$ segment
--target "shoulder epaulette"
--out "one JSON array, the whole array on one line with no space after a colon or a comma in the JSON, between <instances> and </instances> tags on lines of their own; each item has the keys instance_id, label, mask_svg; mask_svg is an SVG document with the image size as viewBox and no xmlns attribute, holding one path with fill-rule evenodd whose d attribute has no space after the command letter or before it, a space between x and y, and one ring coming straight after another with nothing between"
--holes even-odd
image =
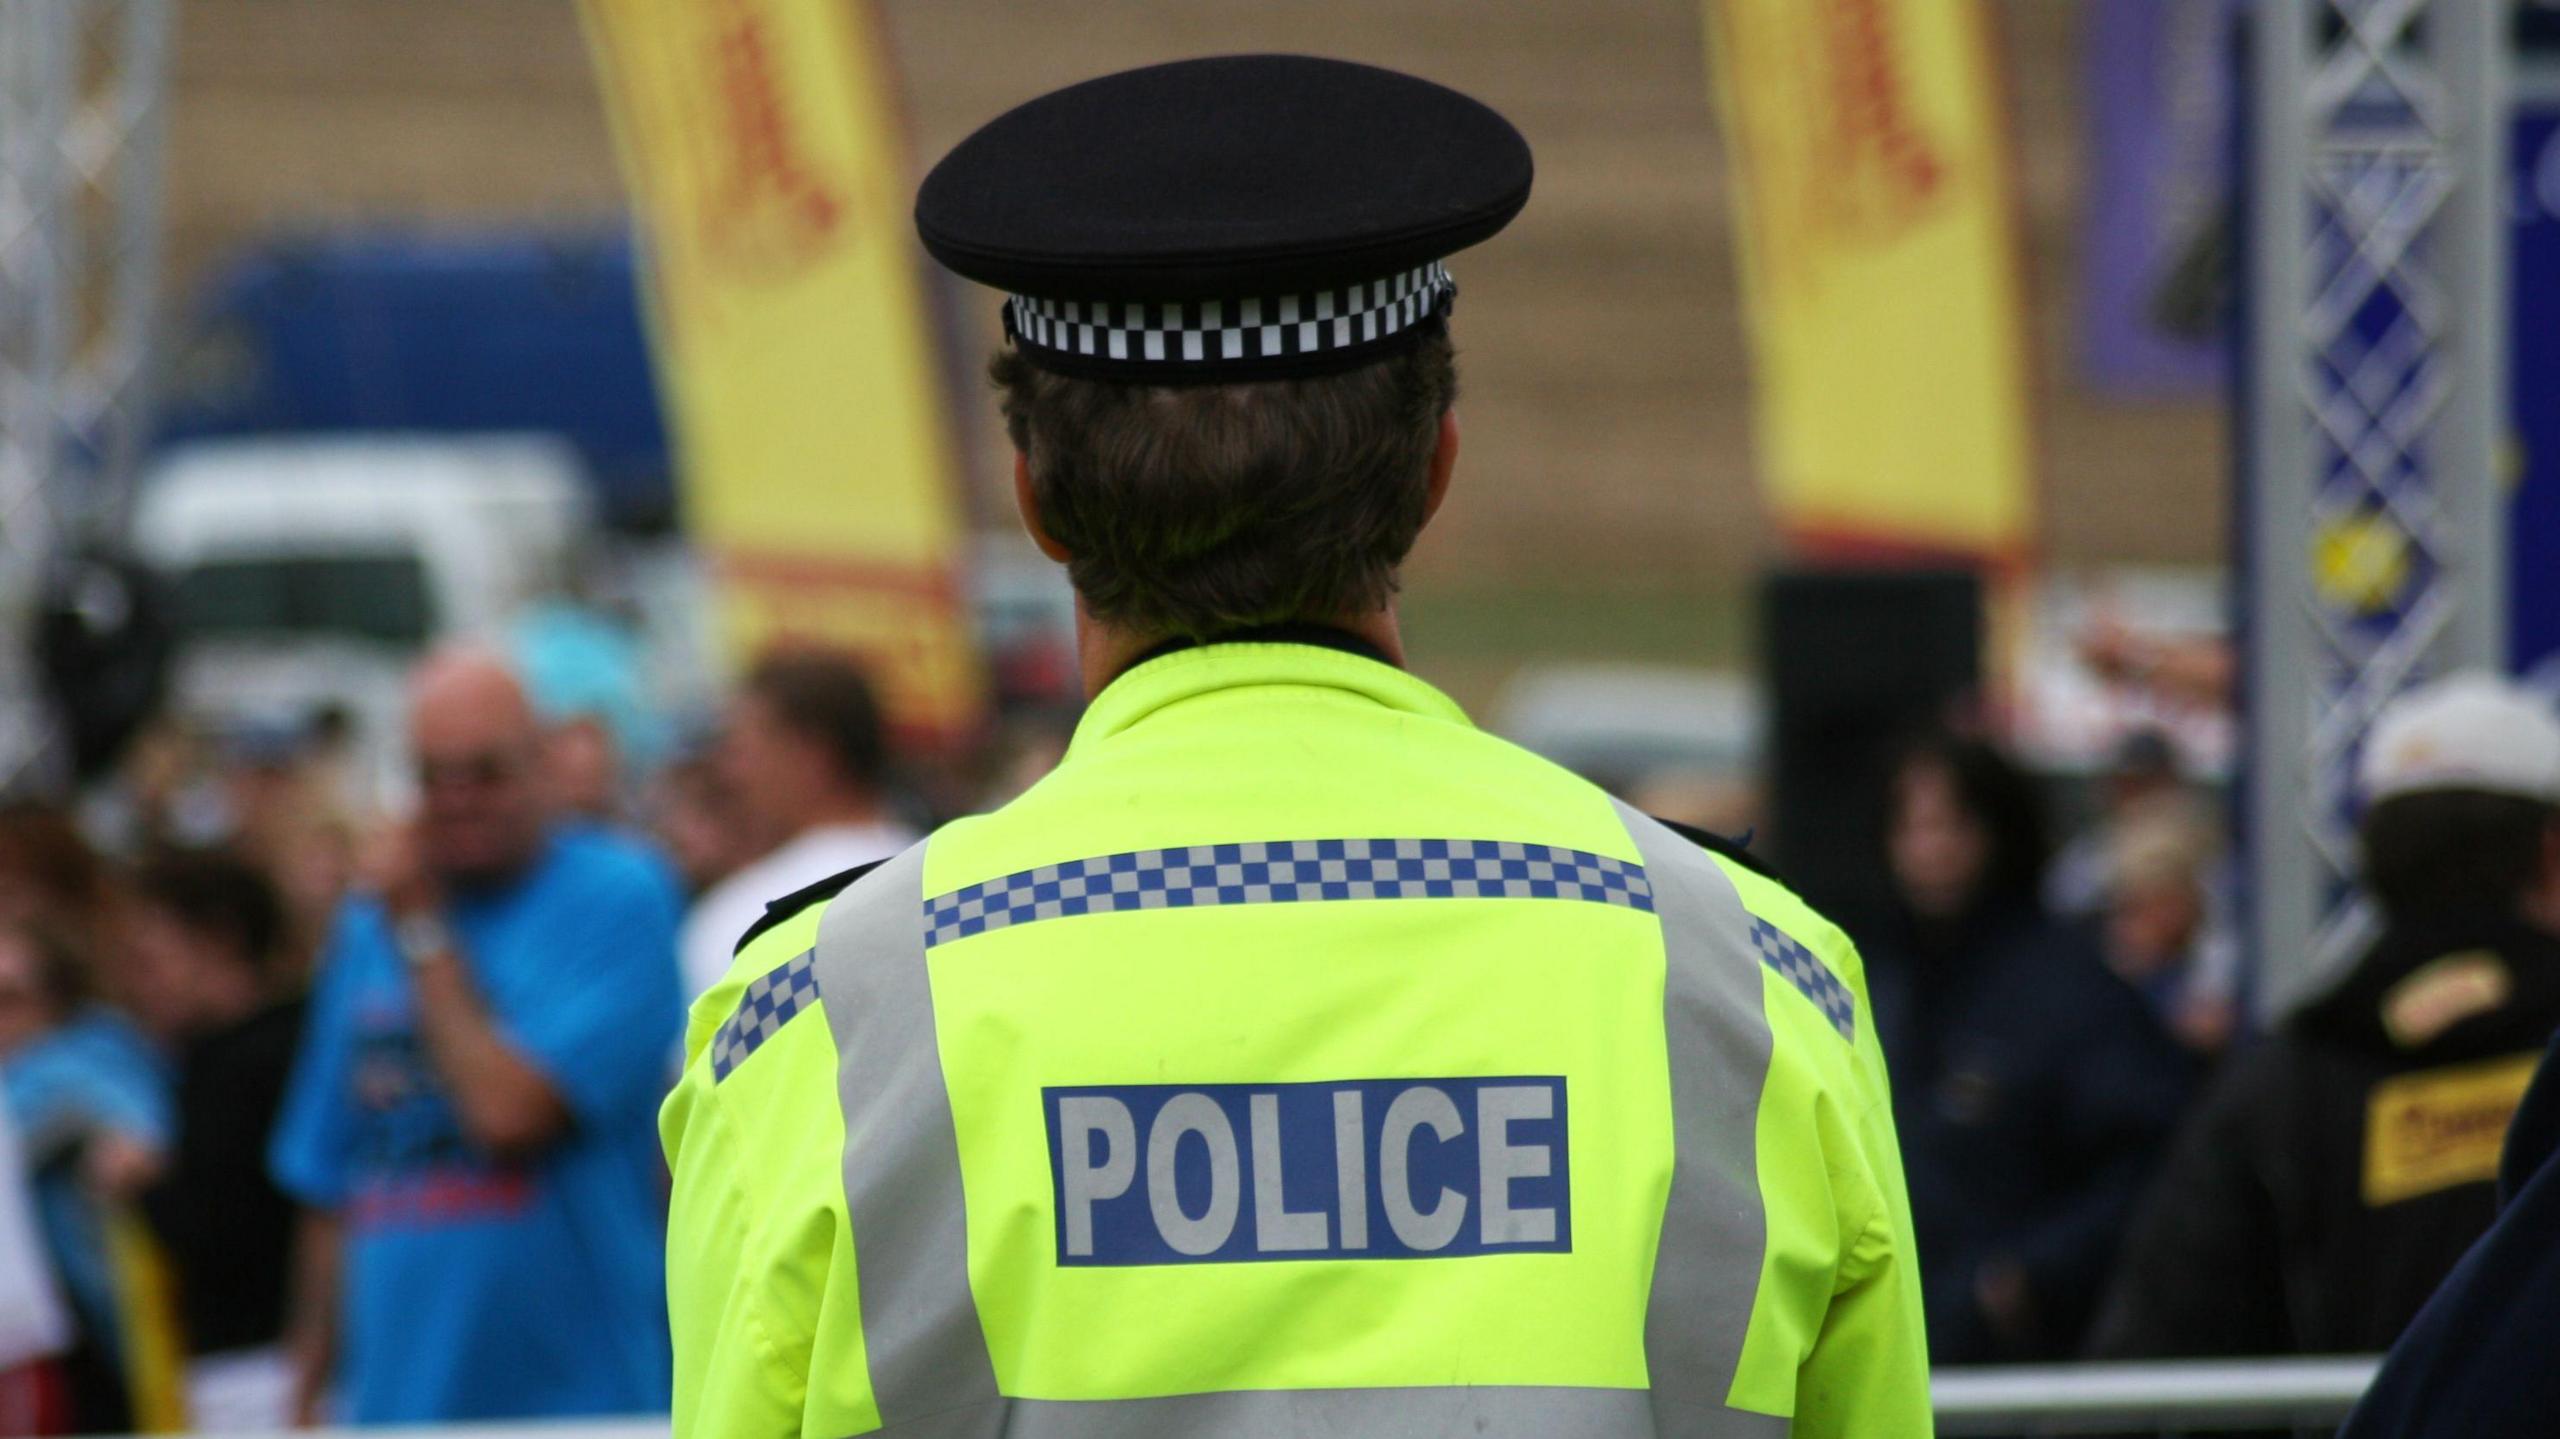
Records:
<instances>
[{"instance_id":1,"label":"shoulder epaulette","mask_svg":"<svg viewBox=\"0 0 2560 1439\"><path fill-rule=\"evenodd\" d=\"M1748 839L1739 841L1704 829L1655 816L1650 816L1676 834L1713 853L1732 860L1749 870L1771 880L1784 884L1783 879L1769 863L1748 849Z\"/></svg>"},{"instance_id":2,"label":"shoulder epaulette","mask_svg":"<svg viewBox=\"0 0 2560 1439\"><path fill-rule=\"evenodd\" d=\"M742 935L733 949L733 954L740 953L759 936L813 905L831 899L865 875L887 862L885 858L846 869L769 902L760 918Z\"/></svg>"}]
</instances>

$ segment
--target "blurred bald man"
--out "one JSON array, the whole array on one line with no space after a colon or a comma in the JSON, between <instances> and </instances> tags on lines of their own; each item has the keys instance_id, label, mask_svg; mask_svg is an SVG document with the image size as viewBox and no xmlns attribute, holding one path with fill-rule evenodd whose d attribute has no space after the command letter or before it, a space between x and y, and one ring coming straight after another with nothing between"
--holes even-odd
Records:
<instances>
[{"instance_id":1,"label":"blurred bald man","mask_svg":"<svg viewBox=\"0 0 2560 1439\"><path fill-rule=\"evenodd\" d=\"M417 815L373 846L365 890L338 915L322 964L301 1055L269 1158L279 1184L308 1206L293 1346L306 1419L334 1387L332 1418L362 1424L638 1413L665 1408L669 1359L663 1313L662 1216L653 1120L680 1014L673 900L644 851L593 827L555 824L539 764L541 727L516 678L492 656L456 652L429 658L413 677L410 724L420 799Z\"/></svg>"}]
</instances>

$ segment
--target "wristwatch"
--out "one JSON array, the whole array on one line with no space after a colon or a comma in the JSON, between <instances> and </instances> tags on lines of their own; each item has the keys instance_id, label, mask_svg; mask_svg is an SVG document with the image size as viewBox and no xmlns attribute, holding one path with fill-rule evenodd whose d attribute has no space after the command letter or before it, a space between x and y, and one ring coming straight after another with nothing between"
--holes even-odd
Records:
<instances>
[{"instance_id":1,"label":"wristwatch","mask_svg":"<svg viewBox=\"0 0 2560 1439\"><path fill-rule=\"evenodd\" d=\"M435 958L453 953L455 949L453 932L440 914L431 909L396 918L393 928L393 936L400 955L410 968L415 969Z\"/></svg>"}]
</instances>

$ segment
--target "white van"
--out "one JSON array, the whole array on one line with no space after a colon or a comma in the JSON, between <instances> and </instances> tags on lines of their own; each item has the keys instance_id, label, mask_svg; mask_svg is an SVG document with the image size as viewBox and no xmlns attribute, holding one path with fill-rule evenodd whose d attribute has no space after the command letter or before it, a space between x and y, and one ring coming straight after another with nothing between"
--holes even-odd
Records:
<instances>
[{"instance_id":1,"label":"white van","mask_svg":"<svg viewBox=\"0 0 2560 1439\"><path fill-rule=\"evenodd\" d=\"M185 639L174 691L181 711L214 724L297 722L327 703L347 709L384 784L393 785L403 676L421 650L458 636L498 639L507 621L529 600L560 591L595 524L590 491L573 448L548 436L352 436L231 439L190 443L166 452L144 478L133 526L136 549L172 582Z\"/></svg>"}]
</instances>

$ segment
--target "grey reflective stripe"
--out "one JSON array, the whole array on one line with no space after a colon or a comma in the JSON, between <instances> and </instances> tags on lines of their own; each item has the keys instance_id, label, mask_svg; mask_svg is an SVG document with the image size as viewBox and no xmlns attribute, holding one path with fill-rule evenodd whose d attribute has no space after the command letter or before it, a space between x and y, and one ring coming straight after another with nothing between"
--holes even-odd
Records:
<instances>
[{"instance_id":1,"label":"grey reflective stripe","mask_svg":"<svg viewBox=\"0 0 2560 1439\"><path fill-rule=\"evenodd\" d=\"M1688 1427L1702 1410L1721 1410L1734 1382L1761 1273L1767 1231L1756 1169L1757 1111L1771 1057L1760 956L1751 941L1752 923L1730 881L1708 853L1622 802L1617 807L1650 877L1666 950L1665 1017L1670 1075L1675 1165L1645 1318L1647 1363L1662 1434L1723 1432Z\"/></svg>"},{"instance_id":2,"label":"grey reflective stripe","mask_svg":"<svg viewBox=\"0 0 2560 1439\"><path fill-rule=\"evenodd\" d=\"M1464 1439L1649 1439L1785 1439L1790 1421L1725 1408L1759 1276L1764 1237L1754 1163L1755 1112L1771 1042L1759 1001L1760 968L1733 888L1704 853L1629 810L1626 822L1646 861L1666 867L1643 893L1660 904L1668 958L1666 1005L1677 1160L1646 1318L1646 1349L1652 1389L1469 1386L1243 1391L1101 1402L1000 1397L968 1274L964 1193L956 1137L936 1040L924 932L916 922L925 852L922 844L862 878L832 901L820 922L813 975L838 1053L846 1134L844 1180L859 1262L862 1321L871 1386L887 1435L965 1439L1268 1439L1378 1435ZM1621 875L1644 876L1638 867L1614 861Z\"/></svg>"},{"instance_id":3,"label":"grey reflective stripe","mask_svg":"<svg viewBox=\"0 0 2560 1439\"><path fill-rule=\"evenodd\" d=\"M906 1420L989 1404L998 1392L968 1277L963 1187L954 1126L938 1053L922 934L915 923L926 846L919 844L865 876L835 898L822 916L815 948L817 985L840 1060L840 1093L846 1132L844 1174L851 1229L857 1249L863 1332L874 1398L887 1428L896 1429Z\"/></svg>"},{"instance_id":4,"label":"grey reflective stripe","mask_svg":"<svg viewBox=\"0 0 2560 1439\"><path fill-rule=\"evenodd\" d=\"M892 1439L1235 1439L1557 1439L1656 1439L1787 1439L1788 1420L1727 1410L1688 1413L1666 1420L1643 1390L1513 1386L1260 1390L1108 1401L1010 1400L907 1424L889 1421L882 1432Z\"/></svg>"}]
</instances>

